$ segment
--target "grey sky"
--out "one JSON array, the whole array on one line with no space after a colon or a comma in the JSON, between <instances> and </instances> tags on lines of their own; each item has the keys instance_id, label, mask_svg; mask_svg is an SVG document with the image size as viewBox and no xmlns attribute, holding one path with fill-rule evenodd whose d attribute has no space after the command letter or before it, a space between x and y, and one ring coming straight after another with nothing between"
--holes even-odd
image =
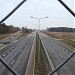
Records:
<instances>
[{"instance_id":1,"label":"grey sky","mask_svg":"<svg viewBox=\"0 0 75 75\"><path fill-rule=\"evenodd\" d=\"M68 27L75 27L74 24L74 18L61 4L57 1L59 0L27 0L14 14L5 21L6 24L9 25L20 26L18 27L27 26L29 28L38 28L38 20L31 18L29 17L32 16L38 18L42 18L48 16L49 18L41 20L41 29L46 29L48 27L57 27L61 26ZM20 1L23 1L21 0L0 0L0 20L6 16ZM74 2L75 0L63 0L74 12Z\"/></svg>"}]
</instances>

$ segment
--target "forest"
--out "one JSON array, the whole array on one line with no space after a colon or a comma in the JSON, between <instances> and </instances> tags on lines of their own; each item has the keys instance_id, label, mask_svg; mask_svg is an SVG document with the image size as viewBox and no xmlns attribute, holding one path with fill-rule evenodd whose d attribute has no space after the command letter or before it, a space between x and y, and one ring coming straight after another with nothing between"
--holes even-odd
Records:
<instances>
[{"instance_id":1,"label":"forest","mask_svg":"<svg viewBox=\"0 0 75 75\"><path fill-rule=\"evenodd\" d=\"M1 24L0 25L0 34L2 34L13 33L19 31L21 29L18 27L14 27L13 25L9 25L9 26L4 23L3 23Z\"/></svg>"},{"instance_id":2,"label":"forest","mask_svg":"<svg viewBox=\"0 0 75 75\"><path fill-rule=\"evenodd\" d=\"M48 30L46 31L53 32L75 32L75 28L62 27L51 27L46 29Z\"/></svg>"}]
</instances>

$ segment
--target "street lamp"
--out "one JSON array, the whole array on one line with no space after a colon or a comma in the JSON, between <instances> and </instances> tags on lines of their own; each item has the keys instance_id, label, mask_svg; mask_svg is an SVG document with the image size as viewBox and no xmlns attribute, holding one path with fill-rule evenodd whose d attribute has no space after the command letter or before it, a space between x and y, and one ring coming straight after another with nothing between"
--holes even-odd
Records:
<instances>
[{"instance_id":1,"label":"street lamp","mask_svg":"<svg viewBox=\"0 0 75 75\"><path fill-rule=\"evenodd\" d=\"M40 30L40 20L47 18L49 18L47 16L42 18L37 18L32 16L29 18L33 18L38 20L39 22L39 32Z\"/></svg>"},{"instance_id":2,"label":"street lamp","mask_svg":"<svg viewBox=\"0 0 75 75\"><path fill-rule=\"evenodd\" d=\"M33 18L38 20L39 22L39 34L40 32L40 20L47 18L49 17L37 18L31 16L30 18ZM39 45L38 56L38 63L40 63L40 37L39 39Z\"/></svg>"}]
</instances>

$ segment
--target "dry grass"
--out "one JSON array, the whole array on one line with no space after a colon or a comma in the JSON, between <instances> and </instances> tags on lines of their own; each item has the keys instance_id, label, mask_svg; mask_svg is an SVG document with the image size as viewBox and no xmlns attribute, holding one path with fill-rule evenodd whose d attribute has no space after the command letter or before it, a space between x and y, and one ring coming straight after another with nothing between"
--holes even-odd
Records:
<instances>
[{"instance_id":1,"label":"dry grass","mask_svg":"<svg viewBox=\"0 0 75 75\"><path fill-rule=\"evenodd\" d=\"M17 40L24 36L26 36L31 33L20 33L18 37L17 36Z\"/></svg>"},{"instance_id":2,"label":"dry grass","mask_svg":"<svg viewBox=\"0 0 75 75\"><path fill-rule=\"evenodd\" d=\"M0 34L0 40L1 40L8 37L9 36L11 35L9 34Z\"/></svg>"},{"instance_id":3,"label":"dry grass","mask_svg":"<svg viewBox=\"0 0 75 75\"><path fill-rule=\"evenodd\" d=\"M60 39L71 39L75 41L75 33L69 32L43 32L46 34L53 37Z\"/></svg>"},{"instance_id":4,"label":"dry grass","mask_svg":"<svg viewBox=\"0 0 75 75\"><path fill-rule=\"evenodd\" d=\"M72 32L43 32L49 36L56 38L58 39L56 40L59 40L73 47L74 49L75 47L75 31L74 33Z\"/></svg>"}]
</instances>

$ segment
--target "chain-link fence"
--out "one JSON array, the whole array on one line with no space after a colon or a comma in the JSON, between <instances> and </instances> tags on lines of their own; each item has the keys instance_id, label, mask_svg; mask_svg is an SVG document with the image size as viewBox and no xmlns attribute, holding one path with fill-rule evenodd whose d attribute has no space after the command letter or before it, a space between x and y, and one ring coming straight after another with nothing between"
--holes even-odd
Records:
<instances>
[{"instance_id":1,"label":"chain-link fence","mask_svg":"<svg viewBox=\"0 0 75 75\"><path fill-rule=\"evenodd\" d=\"M19 8L26 0L22 0L24 1L20 1L22 2L20 3L7 15L0 21L0 24L4 22L6 20ZM75 50L71 55L58 66L55 70L48 74L48 75L52 75L57 71L65 64L75 55ZM0 57L0 61L6 68L7 66L7 70L8 68L10 72L14 75L20 75L10 67L5 61L2 57ZM75 18L75 13L61 0L57 0L71 13Z\"/></svg>"}]
</instances>

